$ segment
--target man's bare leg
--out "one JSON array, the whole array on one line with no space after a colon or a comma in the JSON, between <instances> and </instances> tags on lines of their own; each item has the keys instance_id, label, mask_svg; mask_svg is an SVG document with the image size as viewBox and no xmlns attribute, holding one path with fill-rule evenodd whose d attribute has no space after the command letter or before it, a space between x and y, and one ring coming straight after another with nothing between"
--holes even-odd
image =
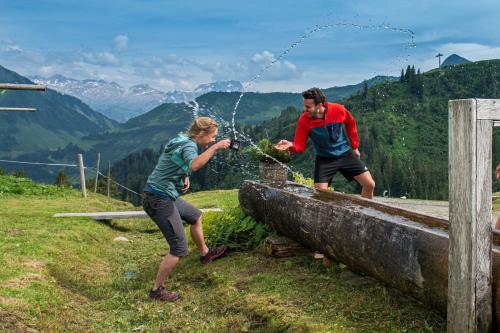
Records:
<instances>
[{"instance_id":1,"label":"man's bare leg","mask_svg":"<svg viewBox=\"0 0 500 333\"><path fill-rule=\"evenodd\" d=\"M368 199L372 199L373 197L374 190L375 186L375 182L372 177L371 173L368 171L365 172L353 178L362 186L362 189L361 196Z\"/></svg>"},{"instance_id":2,"label":"man's bare leg","mask_svg":"<svg viewBox=\"0 0 500 333\"><path fill-rule=\"evenodd\" d=\"M328 183L314 183L314 187L317 189L326 190L328 189Z\"/></svg>"}]
</instances>

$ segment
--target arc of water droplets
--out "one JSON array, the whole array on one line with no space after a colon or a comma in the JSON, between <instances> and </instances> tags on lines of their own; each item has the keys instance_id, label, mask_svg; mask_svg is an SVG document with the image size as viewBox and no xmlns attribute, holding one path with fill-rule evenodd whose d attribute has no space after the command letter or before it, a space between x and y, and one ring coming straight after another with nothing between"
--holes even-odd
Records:
<instances>
[{"instance_id":1,"label":"arc of water droplets","mask_svg":"<svg viewBox=\"0 0 500 333\"><path fill-rule=\"evenodd\" d=\"M413 30L394 27L387 23L383 23L376 25L366 25L344 22L337 22L339 23L322 24L318 24L302 35L299 39L294 42L277 57L264 67L252 78L243 86L243 90L240 94L235 104L232 115L231 124L234 137L236 139L237 134L254 147L260 152L281 165L291 172L293 173L292 169L283 163L265 153L254 143L250 137L240 132L236 131L235 124L235 116L241 100L247 89L251 87L260 77L276 63L281 60L293 49L301 44L315 33L326 28L339 27L353 27L359 29L385 29L400 33L404 33L410 37L410 41L404 49L417 47L414 41L414 34ZM194 98L193 105L186 103L186 104L193 109L194 118L198 116L199 106ZM228 123L220 117L224 123Z\"/></svg>"},{"instance_id":2,"label":"arc of water droplets","mask_svg":"<svg viewBox=\"0 0 500 333\"><path fill-rule=\"evenodd\" d=\"M384 23L377 25L361 25L353 23L340 22L334 23L320 25L316 25L311 29L301 36L298 40L293 43L276 58L272 60L269 64L264 67L249 81L245 84L241 93L235 105L232 116L232 127L235 138L237 133L235 126L235 116L237 109L246 90L250 87L270 68L276 63L281 60L294 48L301 44L315 33L323 29L341 26L344 27L351 26L360 29L387 29L392 31L406 34L410 36L411 40L406 47L415 47L414 38L414 32L408 29L393 27L389 23Z\"/></svg>"},{"instance_id":3,"label":"arc of water droplets","mask_svg":"<svg viewBox=\"0 0 500 333\"><path fill-rule=\"evenodd\" d=\"M404 49L416 47L414 40L414 34L413 30L394 27L387 23L384 23L376 25L362 25L353 23L340 22L336 23L324 24L320 25L318 24L301 36L298 40L293 43L276 58L272 60L269 64L264 67L249 81L244 85L243 90L240 94L233 110L231 123L233 133L235 140L237 133L263 154L277 162L288 169L290 172L294 172L289 167L270 156L262 152L260 148L254 144L250 138L242 133L236 131L235 124L235 117L237 109L246 90L250 87L270 68L276 63L281 60L294 48L301 44L307 39L315 33L323 29L335 27L354 27L360 29L385 29L406 34L410 37L410 41Z\"/></svg>"}]
</instances>

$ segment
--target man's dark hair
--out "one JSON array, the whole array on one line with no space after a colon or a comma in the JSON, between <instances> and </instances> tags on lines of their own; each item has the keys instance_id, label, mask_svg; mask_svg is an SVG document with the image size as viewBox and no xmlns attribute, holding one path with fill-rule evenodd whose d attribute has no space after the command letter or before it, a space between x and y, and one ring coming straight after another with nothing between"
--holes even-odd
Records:
<instances>
[{"instance_id":1,"label":"man's dark hair","mask_svg":"<svg viewBox=\"0 0 500 333\"><path fill-rule=\"evenodd\" d=\"M315 104L324 104L326 101L326 97L322 90L318 88L313 88L309 89L301 94L304 99L313 99Z\"/></svg>"}]
</instances>

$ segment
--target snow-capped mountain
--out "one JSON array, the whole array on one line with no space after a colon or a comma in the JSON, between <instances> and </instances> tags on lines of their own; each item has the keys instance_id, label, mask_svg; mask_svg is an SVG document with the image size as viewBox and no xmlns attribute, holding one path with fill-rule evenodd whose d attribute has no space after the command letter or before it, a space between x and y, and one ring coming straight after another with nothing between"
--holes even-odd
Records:
<instances>
[{"instance_id":1,"label":"snow-capped mountain","mask_svg":"<svg viewBox=\"0 0 500 333\"><path fill-rule=\"evenodd\" d=\"M154 88L146 84L139 84L132 86L127 89L114 82L90 79L80 80L65 77L61 75L55 75L48 78L37 76L32 77L34 82L47 85L50 88L65 94L77 97L85 102L97 111L111 118L120 122L124 122L131 118L149 111L155 107L164 103L181 103L190 101L199 96L212 91L221 92L243 91L243 85L237 81L219 81L198 86L194 91L172 91L164 92Z\"/></svg>"},{"instance_id":2,"label":"snow-capped mountain","mask_svg":"<svg viewBox=\"0 0 500 333\"><path fill-rule=\"evenodd\" d=\"M200 96L206 93L214 91L219 92L226 92L243 91L244 88L241 82L232 80L228 81L217 81L212 83L204 84L200 85L193 91L195 95Z\"/></svg>"}]
</instances>

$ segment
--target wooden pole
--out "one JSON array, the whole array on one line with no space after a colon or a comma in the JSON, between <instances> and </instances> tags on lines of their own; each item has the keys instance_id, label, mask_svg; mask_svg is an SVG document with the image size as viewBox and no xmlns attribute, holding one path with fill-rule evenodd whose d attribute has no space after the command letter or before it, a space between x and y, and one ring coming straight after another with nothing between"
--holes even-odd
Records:
<instances>
[{"instance_id":1,"label":"wooden pole","mask_svg":"<svg viewBox=\"0 0 500 333\"><path fill-rule=\"evenodd\" d=\"M35 112L38 110L35 108L20 108L4 107L0 107L0 111L7 112Z\"/></svg>"},{"instance_id":2,"label":"wooden pole","mask_svg":"<svg viewBox=\"0 0 500 333\"><path fill-rule=\"evenodd\" d=\"M39 91L43 91L47 90L45 85L31 84L18 84L4 83L0 83L0 90L28 90Z\"/></svg>"},{"instance_id":3,"label":"wooden pole","mask_svg":"<svg viewBox=\"0 0 500 333\"><path fill-rule=\"evenodd\" d=\"M479 111L476 99L449 101L449 248L447 329L449 333L490 332L492 324L492 268L491 259L492 239L491 235L492 229L491 195L492 181L492 136L493 120L478 118Z\"/></svg>"},{"instance_id":4,"label":"wooden pole","mask_svg":"<svg viewBox=\"0 0 500 333\"><path fill-rule=\"evenodd\" d=\"M83 161L83 156L82 154L78 154L78 162L80 173L81 186L82 196L85 197L87 196L86 192L85 179L85 175Z\"/></svg>"},{"instance_id":5,"label":"wooden pole","mask_svg":"<svg viewBox=\"0 0 500 333\"><path fill-rule=\"evenodd\" d=\"M110 193L111 179L110 168L111 170L110 161L108 160L107 177L107 196L110 197Z\"/></svg>"},{"instance_id":6,"label":"wooden pole","mask_svg":"<svg viewBox=\"0 0 500 333\"><path fill-rule=\"evenodd\" d=\"M94 184L94 193L98 192L97 191L98 181L99 171L100 157L100 153L97 153L96 171L95 175Z\"/></svg>"}]
</instances>

